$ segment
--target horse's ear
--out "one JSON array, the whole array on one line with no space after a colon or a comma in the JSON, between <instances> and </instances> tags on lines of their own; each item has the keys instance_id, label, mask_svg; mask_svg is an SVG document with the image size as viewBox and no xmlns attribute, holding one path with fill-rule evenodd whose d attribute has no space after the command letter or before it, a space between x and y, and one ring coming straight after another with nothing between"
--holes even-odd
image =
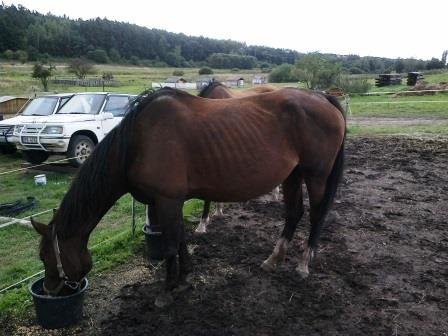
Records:
<instances>
[{"instance_id":1,"label":"horse's ear","mask_svg":"<svg viewBox=\"0 0 448 336\"><path fill-rule=\"evenodd\" d=\"M34 228L39 234L43 236L47 236L49 232L49 230L48 226L38 222L33 219L33 217L30 218L31 223Z\"/></svg>"}]
</instances>

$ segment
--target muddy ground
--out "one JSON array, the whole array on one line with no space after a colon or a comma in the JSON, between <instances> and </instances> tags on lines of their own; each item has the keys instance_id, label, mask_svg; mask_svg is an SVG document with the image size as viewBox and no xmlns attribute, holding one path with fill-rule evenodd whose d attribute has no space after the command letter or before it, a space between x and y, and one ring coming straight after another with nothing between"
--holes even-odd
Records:
<instances>
[{"instance_id":1,"label":"muddy ground","mask_svg":"<svg viewBox=\"0 0 448 336\"><path fill-rule=\"evenodd\" d=\"M174 305L159 310L153 305L164 274L162 267L150 267L140 255L129 264L93 279L86 298L85 317L79 326L48 333L36 325L34 319L11 323L0 328L0 332L22 335L289 335L448 335L448 230L447 226L448 194L448 140L389 138L350 138L347 144L347 165L343 183L322 235L319 251L310 277L303 281L295 272L301 244L309 228L307 212L302 220L285 263L275 273L265 273L258 267L270 253L282 227L282 205L268 196L243 204L234 204L227 206L224 218L214 218L206 235L190 235L189 241L194 250L194 271L191 278L193 289L177 296Z\"/></svg>"}]
</instances>

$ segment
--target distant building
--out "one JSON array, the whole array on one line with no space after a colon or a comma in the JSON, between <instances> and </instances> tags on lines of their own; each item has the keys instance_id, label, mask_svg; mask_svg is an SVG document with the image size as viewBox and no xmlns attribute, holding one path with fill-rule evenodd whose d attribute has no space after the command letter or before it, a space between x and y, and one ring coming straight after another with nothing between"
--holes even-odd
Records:
<instances>
[{"instance_id":1,"label":"distant building","mask_svg":"<svg viewBox=\"0 0 448 336\"><path fill-rule=\"evenodd\" d=\"M28 98L9 96L0 96L0 115L0 119L4 119L12 117L19 112L22 107L27 103L29 99Z\"/></svg>"},{"instance_id":2,"label":"distant building","mask_svg":"<svg viewBox=\"0 0 448 336\"><path fill-rule=\"evenodd\" d=\"M225 80L224 84L228 86L229 87L243 87L244 85L244 78L242 77L237 76L233 77L230 77Z\"/></svg>"},{"instance_id":3,"label":"distant building","mask_svg":"<svg viewBox=\"0 0 448 336\"><path fill-rule=\"evenodd\" d=\"M188 82L188 80L183 77L175 76L173 76L168 78L162 83L152 82L152 87L155 88L169 87L184 90L193 90L197 87L195 83Z\"/></svg>"},{"instance_id":4,"label":"distant building","mask_svg":"<svg viewBox=\"0 0 448 336\"><path fill-rule=\"evenodd\" d=\"M266 75L254 75L253 79L252 80L252 84L255 85L267 84L268 82L268 80Z\"/></svg>"},{"instance_id":5,"label":"distant building","mask_svg":"<svg viewBox=\"0 0 448 336\"><path fill-rule=\"evenodd\" d=\"M196 87L199 91L200 90L207 85L215 80L215 78L211 76L200 76L196 81Z\"/></svg>"},{"instance_id":6,"label":"distant building","mask_svg":"<svg viewBox=\"0 0 448 336\"><path fill-rule=\"evenodd\" d=\"M172 83L174 84L185 83L189 82L183 77L177 76L173 76L168 78L165 80L165 83Z\"/></svg>"}]
</instances>

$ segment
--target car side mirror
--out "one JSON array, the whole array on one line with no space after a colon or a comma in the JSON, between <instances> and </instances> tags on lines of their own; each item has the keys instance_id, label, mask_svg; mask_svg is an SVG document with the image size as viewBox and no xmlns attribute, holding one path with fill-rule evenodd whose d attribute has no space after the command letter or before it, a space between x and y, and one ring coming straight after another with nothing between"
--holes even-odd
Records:
<instances>
[{"instance_id":1,"label":"car side mirror","mask_svg":"<svg viewBox=\"0 0 448 336\"><path fill-rule=\"evenodd\" d=\"M102 120L104 120L113 119L114 117L115 116L111 113L109 112L105 112L101 114L102 118Z\"/></svg>"}]
</instances>

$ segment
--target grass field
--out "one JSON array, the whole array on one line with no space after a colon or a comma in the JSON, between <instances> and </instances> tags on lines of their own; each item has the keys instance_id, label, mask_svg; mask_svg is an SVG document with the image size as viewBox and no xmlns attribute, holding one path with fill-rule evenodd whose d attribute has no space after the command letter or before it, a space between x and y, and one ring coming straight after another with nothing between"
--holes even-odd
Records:
<instances>
[{"instance_id":1,"label":"grass field","mask_svg":"<svg viewBox=\"0 0 448 336\"><path fill-rule=\"evenodd\" d=\"M115 87L105 87L105 91L137 94L146 89L151 87L152 82L162 82L167 78L173 75L173 70L180 70L184 72L184 77L193 80L198 77L198 68L154 68L106 64L108 65L95 65L96 74L88 77L101 77L103 73L112 73L115 80L119 82L121 86ZM13 64L0 62L0 95L21 95L29 96L42 91L39 81L31 78L32 64ZM96 91L102 91L103 87L87 87L56 85L50 83L49 90L53 92L73 92ZM219 70L214 70L214 76L225 77L239 75L243 76L248 81L255 74L261 72L257 69L244 71L236 73L229 70ZM63 63L55 63L56 69L54 73L54 78L73 78L73 76L67 72L67 65Z\"/></svg>"},{"instance_id":2,"label":"grass field","mask_svg":"<svg viewBox=\"0 0 448 336\"><path fill-rule=\"evenodd\" d=\"M434 95L424 96L397 96L393 95L355 96L350 96L350 104L351 116L358 117L392 117L433 118L448 118L448 93L438 93Z\"/></svg>"}]
</instances>

